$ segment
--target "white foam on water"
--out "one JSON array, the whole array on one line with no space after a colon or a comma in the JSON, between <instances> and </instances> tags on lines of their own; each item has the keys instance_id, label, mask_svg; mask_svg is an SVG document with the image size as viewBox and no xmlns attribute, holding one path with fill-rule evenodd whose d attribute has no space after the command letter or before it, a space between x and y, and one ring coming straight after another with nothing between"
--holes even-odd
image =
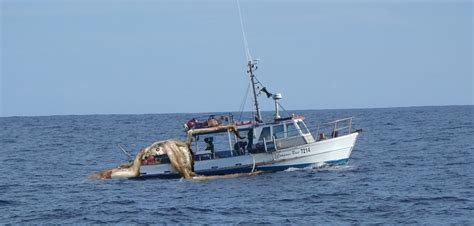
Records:
<instances>
[{"instance_id":1,"label":"white foam on water","mask_svg":"<svg viewBox=\"0 0 474 226\"><path fill-rule=\"evenodd\" d=\"M283 171L286 172L303 171L316 169L324 167L329 164L323 163L314 163L316 164L312 164L308 166L301 168L291 167Z\"/></svg>"},{"instance_id":2,"label":"white foam on water","mask_svg":"<svg viewBox=\"0 0 474 226\"><path fill-rule=\"evenodd\" d=\"M318 170L335 171L339 171L352 170L354 168L353 166L348 164L346 165L333 165L325 164L318 168L314 168L317 172Z\"/></svg>"},{"instance_id":3,"label":"white foam on water","mask_svg":"<svg viewBox=\"0 0 474 226\"><path fill-rule=\"evenodd\" d=\"M312 165L312 169L314 169L326 167L328 166L328 164L324 162L319 162L321 163L316 163Z\"/></svg>"},{"instance_id":4,"label":"white foam on water","mask_svg":"<svg viewBox=\"0 0 474 226\"><path fill-rule=\"evenodd\" d=\"M301 168L291 167L283 171L286 172L292 172L297 171L304 170L304 168Z\"/></svg>"}]
</instances>

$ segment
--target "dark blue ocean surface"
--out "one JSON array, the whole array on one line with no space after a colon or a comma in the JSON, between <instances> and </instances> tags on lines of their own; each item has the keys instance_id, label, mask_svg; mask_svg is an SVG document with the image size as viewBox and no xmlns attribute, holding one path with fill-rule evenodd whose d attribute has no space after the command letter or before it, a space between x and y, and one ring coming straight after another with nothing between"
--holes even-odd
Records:
<instances>
[{"instance_id":1,"label":"dark blue ocean surface","mask_svg":"<svg viewBox=\"0 0 474 226\"><path fill-rule=\"evenodd\" d=\"M456 106L452 107L423 107L353 110L296 111L305 116L309 125L341 117L354 116L355 127L364 129L348 165L288 171L256 176L196 182L176 179L168 180L157 179L140 181L130 180L90 181L86 178L94 172L116 166L127 161L126 156L117 148L116 144L125 144L133 153L157 140L184 137L182 124L195 115L187 114L63 116L39 117L20 117L0 118L0 223L236 223L443 223L457 223L474 224L474 106Z\"/></svg>"}]
</instances>

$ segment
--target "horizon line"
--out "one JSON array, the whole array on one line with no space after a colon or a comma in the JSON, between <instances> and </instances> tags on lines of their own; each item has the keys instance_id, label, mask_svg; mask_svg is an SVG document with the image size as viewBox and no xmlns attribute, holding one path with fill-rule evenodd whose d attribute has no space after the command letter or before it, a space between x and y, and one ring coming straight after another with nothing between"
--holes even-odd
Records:
<instances>
[{"instance_id":1,"label":"horizon line","mask_svg":"<svg viewBox=\"0 0 474 226\"><path fill-rule=\"evenodd\" d=\"M226 113L239 112L237 111L218 111L212 112L206 111L208 112L171 112L149 113L96 113L74 114L62 114L40 115L11 115L5 116L1 115L0 118L28 117L44 117L67 116L95 116L118 115L155 115L178 114L199 114ZM312 109L291 109L287 110L288 112L293 111L314 111L337 110L357 110L380 109L386 109L405 108L428 107L457 107L470 106L474 106L474 104L461 104L455 105L425 105L403 106L379 107L369 107L363 108L365 107L347 108L334 108ZM273 110L264 110L261 112L273 112ZM253 111L243 111L244 113L248 113Z\"/></svg>"}]
</instances>

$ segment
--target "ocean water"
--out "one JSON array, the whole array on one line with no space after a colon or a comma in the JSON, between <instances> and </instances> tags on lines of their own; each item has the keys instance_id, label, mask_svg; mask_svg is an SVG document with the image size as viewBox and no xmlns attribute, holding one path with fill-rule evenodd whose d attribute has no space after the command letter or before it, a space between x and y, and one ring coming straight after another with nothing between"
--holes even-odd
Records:
<instances>
[{"instance_id":1,"label":"ocean water","mask_svg":"<svg viewBox=\"0 0 474 226\"><path fill-rule=\"evenodd\" d=\"M90 181L86 178L94 172L116 166L128 160L115 145L124 144L133 153L157 140L172 138L184 138L182 124L195 115L189 114L115 115L28 117L0 118L0 223L191 223L207 224L240 223L279 223L290 224L313 223L365 223L442 224L453 223L474 224L474 106L454 106L450 107L421 107L353 110L311 110L294 112L306 116L309 125L342 117L354 116L354 127L363 129L349 163L342 166L325 166L246 177L198 182L176 179Z\"/></svg>"}]
</instances>

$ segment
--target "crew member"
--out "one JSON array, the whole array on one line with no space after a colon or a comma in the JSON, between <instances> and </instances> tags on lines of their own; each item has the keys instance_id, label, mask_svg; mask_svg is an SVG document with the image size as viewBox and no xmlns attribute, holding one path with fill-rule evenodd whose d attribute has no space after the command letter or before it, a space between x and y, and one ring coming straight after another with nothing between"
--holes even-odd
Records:
<instances>
[{"instance_id":1,"label":"crew member","mask_svg":"<svg viewBox=\"0 0 474 226\"><path fill-rule=\"evenodd\" d=\"M205 144L206 142L206 146L205 150L209 150L215 158L214 146L213 142L213 138L212 137L208 137L204 139Z\"/></svg>"}]
</instances>

